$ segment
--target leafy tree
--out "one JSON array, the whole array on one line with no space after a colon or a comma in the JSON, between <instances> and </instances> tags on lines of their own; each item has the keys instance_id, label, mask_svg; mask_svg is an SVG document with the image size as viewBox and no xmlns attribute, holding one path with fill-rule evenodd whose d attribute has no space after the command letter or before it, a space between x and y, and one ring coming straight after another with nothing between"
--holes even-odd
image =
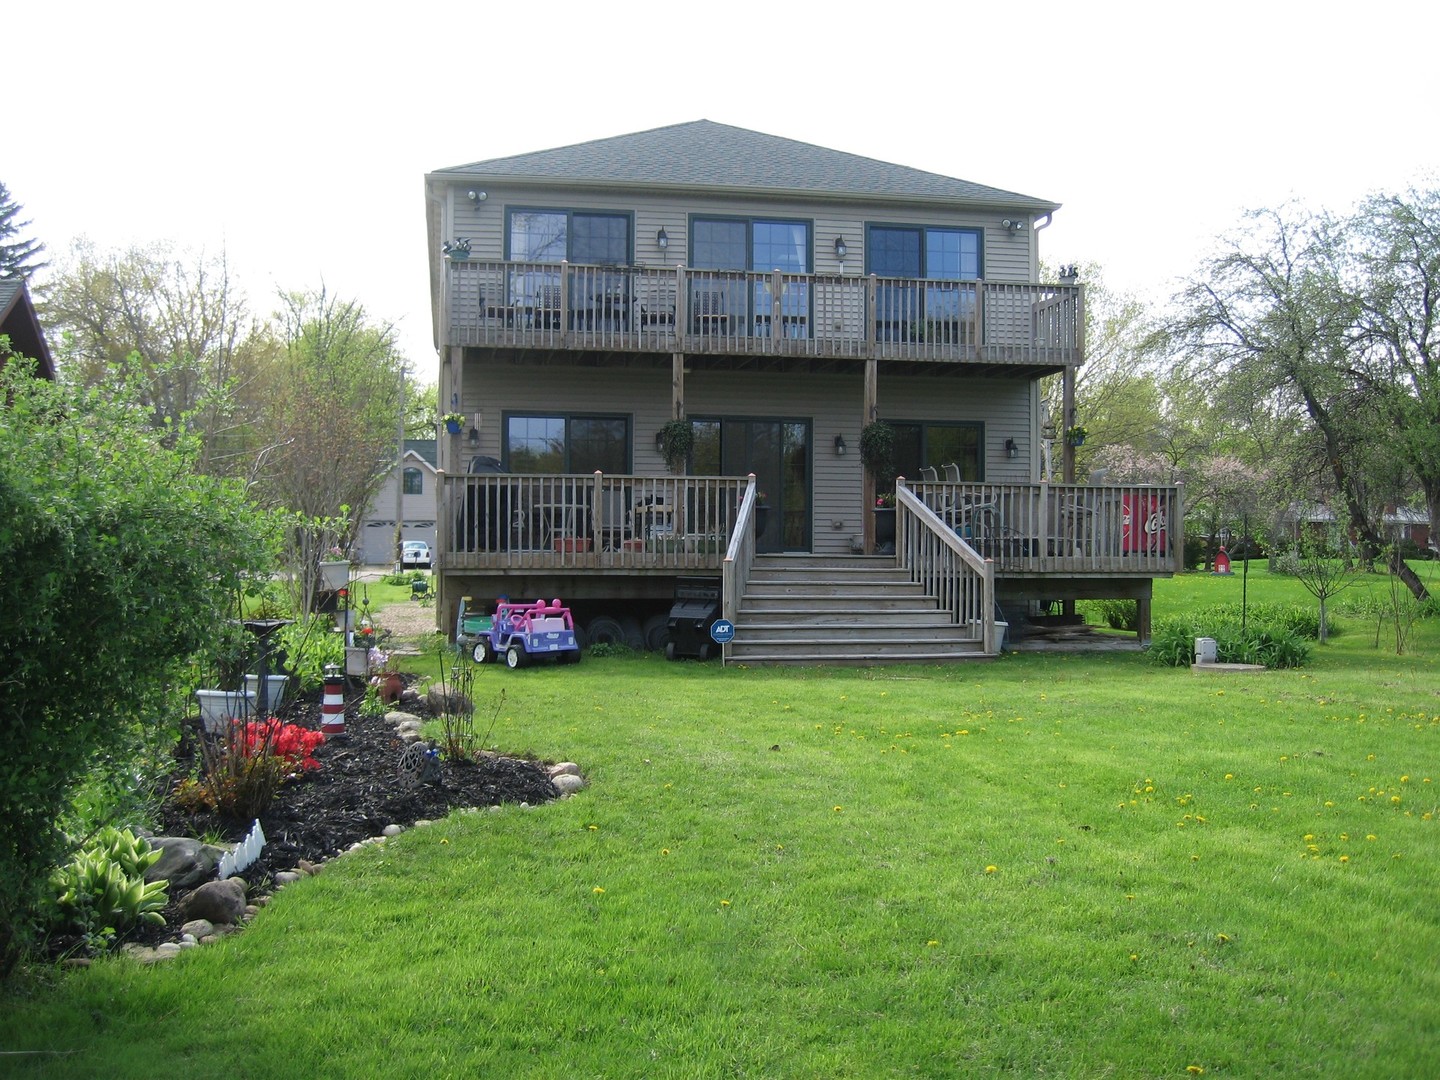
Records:
<instances>
[{"instance_id":1,"label":"leafy tree","mask_svg":"<svg viewBox=\"0 0 1440 1080\"><path fill-rule=\"evenodd\" d=\"M1367 374L1381 398L1381 416L1388 429L1380 462L1392 464L1403 463L1421 489L1429 514L1431 535L1440 535L1440 189L1413 189L1401 196L1378 195L1364 202L1350 224L1361 310L1360 329L1371 366ZM1405 478L1391 478L1392 485L1403 498Z\"/></svg>"},{"instance_id":2,"label":"leafy tree","mask_svg":"<svg viewBox=\"0 0 1440 1080\"><path fill-rule=\"evenodd\" d=\"M13 276L28 278L38 270L46 267L49 263L37 261L46 248L36 240L21 237L21 232L32 223L28 220L22 221L18 219L23 207L15 201L4 184L0 182L0 277Z\"/></svg>"},{"instance_id":3,"label":"leafy tree","mask_svg":"<svg viewBox=\"0 0 1440 1080\"><path fill-rule=\"evenodd\" d=\"M143 377L141 398L157 427L185 423L201 437L198 465L203 471L222 474L238 472L254 450L248 430L256 417L242 407L255 396L242 394L257 378L255 329L249 322L245 299L232 277L224 255L178 253L165 244L107 253L80 240L41 294L46 323L59 332L65 377L84 386L105 387L114 381L119 371L137 366Z\"/></svg>"},{"instance_id":4,"label":"leafy tree","mask_svg":"<svg viewBox=\"0 0 1440 1080\"><path fill-rule=\"evenodd\" d=\"M353 541L357 517L372 500L395 456L400 416L400 383L408 375L391 326L373 322L359 303L333 298L324 291L287 294L276 320L280 336L273 370L277 375L262 421L274 447L256 476L257 489L268 505L294 512L300 521L311 522L346 515L348 527L341 544ZM294 538L304 549L295 557L310 561L310 530Z\"/></svg>"},{"instance_id":5,"label":"leafy tree","mask_svg":"<svg viewBox=\"0 0 1440 1080\"><path fill-rule=\"evenodd\" d=\"M62 849L56 821L91 764L123 748L133 729L161 723L167 687L180 673L188 656L206 644L243 583L269 571L264 522L234 483L196 474L196 442L183 431L162 434L149 424L136 384L127 381L103 395L28 378L27 364L12 361L0 377L0 528L0 664L4 682L7 740L4 766L0 770L0 887L0 971L9 971L23 942L38 890Z\"/></svg>"},{"instance_id":6,"label":"leafy tree","mask_svg":"<svg viewBox=\"0 0 1440 1080\"><path fill-rule=\"evenodd\" d=\"M1169 327L1168 339L1181 350L1193 377L1207 382L1213 393L1251 399L1279 425L1290 423L1301 433L1305 456L1324 471L1365 558L1373 558L1383 548L1378 505L1371 492L1372 463L1388 430L1384 406L1391 395L1363 366L1364 347L1357 330L1363 305L1346 277L1344 228L1330 217L1288 206L1249 214L1244 229L1224 240L1220 251L1202 266L1180 298L1180 312ZM1398 556L1389 565L1418 598L1427 595L1424 584Z\"/></svg>"}]
</instances>

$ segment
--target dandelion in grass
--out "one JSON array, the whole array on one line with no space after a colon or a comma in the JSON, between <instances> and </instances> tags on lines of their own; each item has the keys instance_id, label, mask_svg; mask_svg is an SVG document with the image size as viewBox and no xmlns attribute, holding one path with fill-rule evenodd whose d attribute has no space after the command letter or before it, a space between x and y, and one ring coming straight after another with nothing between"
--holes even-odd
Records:
<instances>
[{"instance_id":1,"label":"dandelion in grass","mask_svg":"<svg viewBox=\"0 0 1440 1080\"><path fill-rule=\"evenodd\" d=\"M839 805L833 806L833 812L838 813L843 813L843 807Z\"/></svg>"},{"instance_id":2,"label":"dandelion in grass","mask_svg":"<svg viewBox=\"0 0 1440 1080\"><path fill-rule=\"evenodd\" d=\"M1201 1075L1205 1072L1204 1068L1198 1065L1188 1065L1186 1068L1187 1073L1194 1075Z\"/></svg>"},{"instance_id":3,"label":"dandelion in grass","mask_svg":"<svg viewBox=\"0 0 1440 1080\"><path fill-rule=\"evenodd\" d=\"M1410 778L1408 775L1403 775L1399 778L1401 783L1408 783Z\"/></svg>"},{"instance_id":4,"label":"dandelion in grass","mask_svg":"<svg viewBox=\"0 0 1440 1080\"><path fill-rule=\"evenodd\" d=\"M937 947L939 944L938 940L931 939L926 942L927 947Z\"/></svg>"},{"instance_id":5,"label":"dandelion in grass","mask_svg":"<svg viewBox=\"0 0 1440 1080\"><path fill-rule=\"evenodd\" d=\"M731 906L731 901L727 899L720 899L720 906L727 908Z\"/></svg>"},{"instance_id":6,"label":"dandelion in grass","mask_svg":"<svg viewBox=\"0 0 1440 1080\"><path fill-rule=\"evenodd\" d=\"M605 888L597 886L592 889L592 893L595 895L603 895L605 892Z\"/></svg>"},{"instance_id":7,"label":"dandelion in grass","mask_svg":"<svg viewBox=\"0 0 1440 1080\"><path fill-rule=\"evenodd\" d=\"M998 871L998 867L994 865L987 865L983 871L987 874L993 874Z\"/></svg>"},{"instance_id":8,"label":"dandelion in grass","mask_svg":"<svg viewBox=\"0 0 1440 1080\"><path fill-rule=\"evenodd\" d=\"M1234 773L1226 773L1224 779L1228 781L1234 779Z\"/></svg>"},{"instance_id":9,"label":"dandelion in grass","mask_svg":"<svg viewBox=\"0 0 1440 1080\"><path fill-rule=\"evenodd\" d=\"M1339 861L1342 863L1348 863L1350 860L1350 856L1346 855L1339 856Z\"/></svg>"},{"instance_id":10,"label":"dandelion in grass","mask_svg":"<svg viewBox=\"0 0 1440 1080\"><path fill-rule=\"evenodd\" d=\"M667 848L662 848L660 852L661 856L669 856L671 851Z\"/></svg>"},{"instance_id":11,"label":"dandelion in grass","mask_svg":"<svg viewBox=\"0 0 1440 1080\"><path fill-rule=\"evenodd\" d=\"M1374 834L1367 834L1365 838L1368 841L1375 841L1379 838Z\"/></svg>"}]
</instances>

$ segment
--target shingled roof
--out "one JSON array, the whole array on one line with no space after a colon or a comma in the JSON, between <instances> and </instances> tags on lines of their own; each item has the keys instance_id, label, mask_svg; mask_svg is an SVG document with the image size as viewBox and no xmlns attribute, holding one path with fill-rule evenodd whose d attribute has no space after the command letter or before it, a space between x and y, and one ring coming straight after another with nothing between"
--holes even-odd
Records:
<instances>
[{"instance_id":1,"label":"shingled roof","mask_svg":"<svg viewBox=\"0 0 1440 1080\"><path fill-rule=\"evenodd\" d=\"M504 179L572 184L615 184L666 189L702 188L708 190L787 192L855 197L940 199L1049 212L1058 209L1059 203L708 120L700 120L651 130L437 170L434 179Z\"/></svg>"}]
</instances>

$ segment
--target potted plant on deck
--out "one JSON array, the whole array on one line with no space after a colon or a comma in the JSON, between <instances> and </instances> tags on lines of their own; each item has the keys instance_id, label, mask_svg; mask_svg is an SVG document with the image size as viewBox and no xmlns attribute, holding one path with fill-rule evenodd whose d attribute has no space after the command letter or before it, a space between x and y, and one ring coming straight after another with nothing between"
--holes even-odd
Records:
<instances>
[{"instance_id":1,"label":"potted plant on deck","mask_svg":"<svg viewBox=\"0 0 1440 1080\"><path fill-rule=\"evenodd\" d=\"M884 421L873 421L865 426L860 433L860 454L863 465L874 481L877 488L887 486L893 482L893 461L895 438L895 429ZM875 543L878 548L895 542L895 521L894 498L893 492L883 492L877 497L873 511Z\"/></svg>"}]
</instances>

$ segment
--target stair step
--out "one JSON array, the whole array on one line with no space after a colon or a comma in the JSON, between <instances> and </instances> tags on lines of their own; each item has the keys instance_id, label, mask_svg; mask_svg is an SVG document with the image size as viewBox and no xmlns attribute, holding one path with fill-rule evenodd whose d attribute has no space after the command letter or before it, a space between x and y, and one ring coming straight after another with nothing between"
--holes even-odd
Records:
<instances>
[{"instance_id":1,"label":"stair step","mask_svg":"<svg viewBox=\"0 0 1440 1080\"><path fill-rule=\"evenodd\" d=\"M948 613L933 609L877 612L871 609L862 615L854 612L834 611L796 610L755 611L742 608L736 620L737 626L771 629L781 628L832 627L850 629L881 629L891 633L909 628L930 628L954 626Z\"/></svg>"}]
</instances>

